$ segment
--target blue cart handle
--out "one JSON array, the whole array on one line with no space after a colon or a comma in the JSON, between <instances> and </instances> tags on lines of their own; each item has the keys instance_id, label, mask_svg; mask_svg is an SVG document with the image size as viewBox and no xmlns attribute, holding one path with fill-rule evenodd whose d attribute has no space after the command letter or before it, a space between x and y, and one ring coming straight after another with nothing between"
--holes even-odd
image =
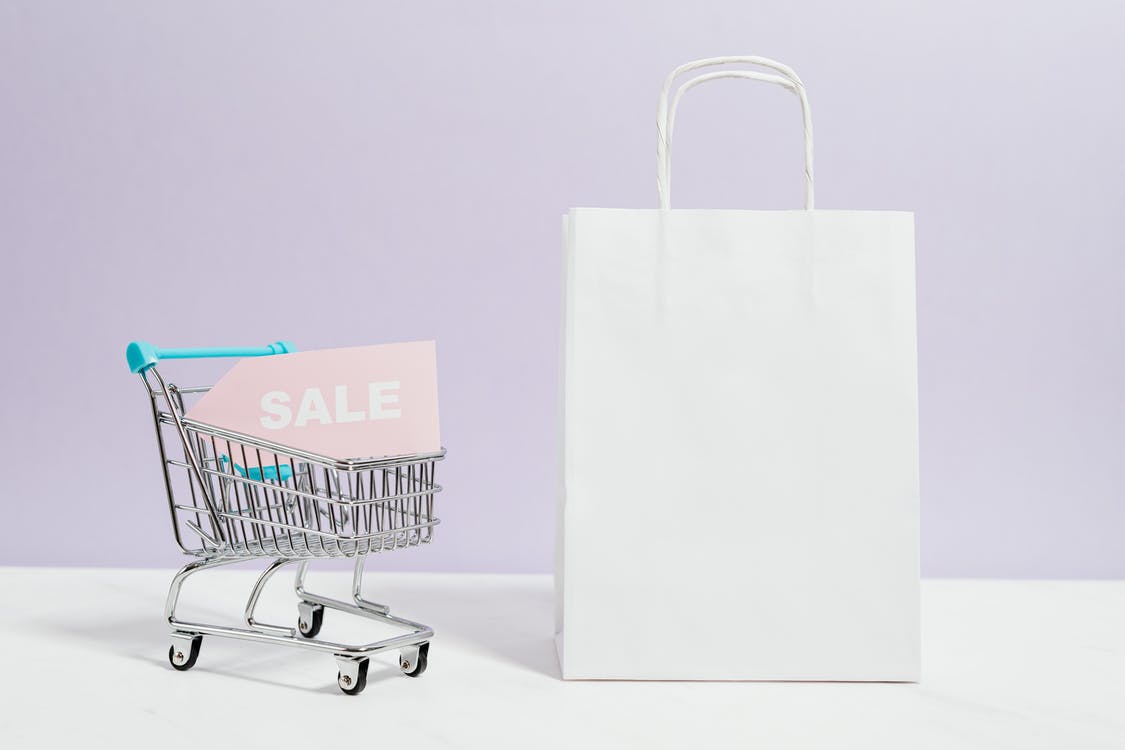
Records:
<instances>
[{"instance_id":1,"label":"blue cart handle","mask_svg":"<svg viewBox=\"0 0 1125 750\"><path fill-rule=\"evenodd\" d=\"M154 366L162 359L180 359L266 356L276 354L294 353L296 349L292 342L280 341L263 347L213 347L191 348L158 348L146 342L134 341L127 346L126 355L130 370L134 373L140 373Z\"/></svg>"}]
</instances>

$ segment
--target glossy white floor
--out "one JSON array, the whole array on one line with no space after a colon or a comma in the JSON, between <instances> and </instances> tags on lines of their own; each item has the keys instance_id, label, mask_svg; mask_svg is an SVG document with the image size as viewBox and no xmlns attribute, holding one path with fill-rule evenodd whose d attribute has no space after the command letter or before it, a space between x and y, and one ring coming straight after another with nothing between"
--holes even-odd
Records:
<instances>
[{"instance_id":1,"label":"glossy white floor","mask_svg":"<svg viewBox=\"0 0 1125 750\"><path fill-rule=\"evenodd\" d=\"M925 581L923 591L924 675L922 684L561 682L553 646L551 580L547 576L370 575L368 595L392 605L392 611L436 627L427 673L417 680L401 676L392 657L372 663L366 691L355 698L339 693L332 657L288 648L205 637L196 668L183 674L169 668L161 607L171 571L1 568L4 607L0 610L0 736L5 747L153 747L419 747L620 748L819 747L1119 749L1125 747L1125 582L1041 582ZM238 615L254 574L247 569L203 572L185 586L183 616L204 619ZM295 619L295 602L280 573L263 598L262 620L287 623ZM338 614L328 611L322 637L364 636ZM347 594L346 572L314 573L309 584ZM715 641L701 658L722 658L722 642Z\"/></svg>"}]
</instances>

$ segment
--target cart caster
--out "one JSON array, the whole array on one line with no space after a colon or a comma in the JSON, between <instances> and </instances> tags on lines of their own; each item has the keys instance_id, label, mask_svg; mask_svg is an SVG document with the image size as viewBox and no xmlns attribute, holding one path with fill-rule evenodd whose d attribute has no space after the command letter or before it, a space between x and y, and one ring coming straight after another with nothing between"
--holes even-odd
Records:
<instances>
[{"instance_id":1,"label":"cart caster","mask_svg":"<svg viewBox=\"0 0 1125 750\"><path fill-rule=\"evenodd\" d=\"M308 638L313 638L317 636L321 629L323 621L324 611L324 606L303 601L298 604L298 630L301 636Z\"/></svg>"},{"instance_id":2,"label":"cart caster","mask_svg":"<svg viewBox=\"0 0 1125 750\"><path fill-rule=\"evenodd\" d=\"M400 653L400 668L406 676L413 677L419 677L424 673L427 667L428 657L429 641L416 646L404 648Z\"/></svg>"},{"instance_id":3,"label":"cart caster","mask_svg":"<svg viewBox=\"0 0 1125 750\"><path fill-rule=\"evenodd\" d=\"M360 660L338 659L339 668L338 677L338 685L344 694L357 695L363 691L366 685L369 661L366 657Z\"/></svg>"},{"instance_id":4,"label":"cart caster","mask_svg":"<svg viewBox=\"0 0 1125 750\"><path fill-rule=\"evenodd\" d=\"M191 669L196 663L201 646L202 636L198 635L193 636L187 635L173 635L173 642L169 650L168 656L171 666L179 671L185 671Z\"/></svg>"}]
</instances>

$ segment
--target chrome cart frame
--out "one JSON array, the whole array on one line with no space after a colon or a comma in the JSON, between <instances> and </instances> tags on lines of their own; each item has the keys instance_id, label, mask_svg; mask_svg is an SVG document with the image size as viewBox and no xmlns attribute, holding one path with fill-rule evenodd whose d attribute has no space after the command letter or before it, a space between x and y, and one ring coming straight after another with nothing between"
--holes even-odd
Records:
<instances>
[{"instance_id":1,"label":"chrome cart frame","mask_svg":"<svg viewBox=\"0 0 1125 750\"><path fill-rule=\"evenodd\" d=\"M389 614L389 607L362 597L363 573L367 555L431 543L438 520L433 513L434 497L442 488L434 482L434 467L446 452L357 460L340 460L194 421L186 416L190 401L209 391L210 387L179 387L166 381L155 365L162 359L261 356L294 352L287 342L246 349L161 349L136 341L126 349L130 369L141 376L150 400L175 540L183 552L196 558L174 575L164 612L171 629L170 665L180 671L194 667L204 635L288 645L332 654L338 663L338 686L347 694L357 694L365 688L369 656L397 649L401 669L407 676L420 676L427 666L431 627ZM204 570L262 557L272 560L251 589L243 614L245 628L180 620L175 610L186 579ZM263 589L279 569L296 563L297 628L259 622L254 615ZM347 644L318 639L326 608L348 613L403 629L404 634L364 644ZM354 559L351 602L312 593L304 587L310 561L322 558Z\"/></svg>"}]
</instances>

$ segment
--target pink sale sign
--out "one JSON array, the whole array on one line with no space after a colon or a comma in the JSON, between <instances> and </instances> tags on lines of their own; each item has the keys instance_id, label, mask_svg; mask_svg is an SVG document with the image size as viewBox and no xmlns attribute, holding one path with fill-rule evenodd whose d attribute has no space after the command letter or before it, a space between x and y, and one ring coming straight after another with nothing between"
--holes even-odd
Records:
<instances>
[{"instance_id":1,"label":"pink sale sign","mask_svg":"<svg viewBox=\"0 0 1125 750\"><path fill-rule=\"evenodd\" d=\"M313 351L242 359L197 402L187 415L191 419L287 446L337 459L361 459L440 451L435 344L428 341Z\"/></svg>"}]
</instances>

